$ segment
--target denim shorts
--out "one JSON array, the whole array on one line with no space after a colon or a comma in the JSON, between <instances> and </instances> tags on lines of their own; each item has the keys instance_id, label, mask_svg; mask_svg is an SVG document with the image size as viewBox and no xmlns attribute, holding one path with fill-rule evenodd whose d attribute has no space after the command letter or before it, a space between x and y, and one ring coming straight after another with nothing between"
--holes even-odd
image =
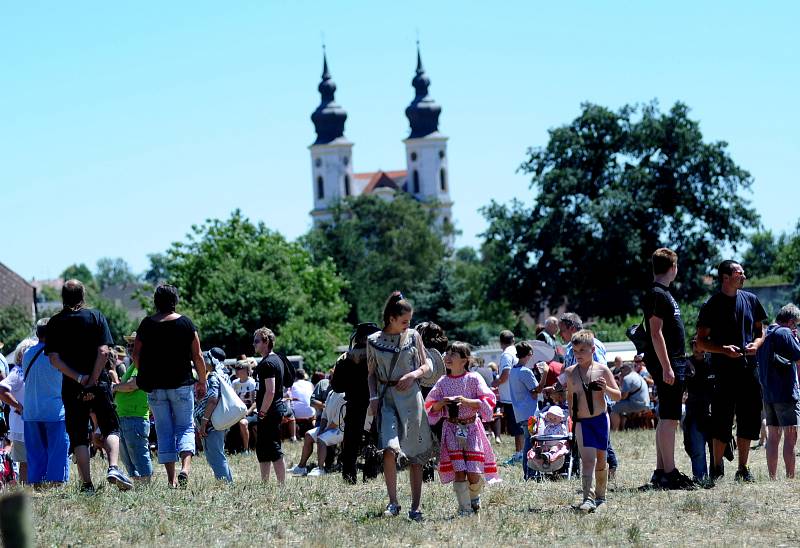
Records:
<instances>
[{"instance_id":1,"label":"denim shorts","mask_svg":"<svg viewBox=\"0 0 800 548\"><path fill-rule=\"evenodd\" d=\"M148 477L152 475L152 462L150 457L149 444L150 425L149 418L137 417L120 417L120 457L130 476L135 477Z\"/></svg>"},{"instance_id":2,"label":"denim shorts","mask_svg":"<svg viewBox=\"0 0 800 548\"><path fill-rule=\"evenodd\" d=\"M179 454L185 452L196 453L195 441L194 410L194 385L190 385L171 389L154 389L148 396L148 402L154 417L158 448L158 463L165 464L178 461Z\"/></svg>"}]
</instances>

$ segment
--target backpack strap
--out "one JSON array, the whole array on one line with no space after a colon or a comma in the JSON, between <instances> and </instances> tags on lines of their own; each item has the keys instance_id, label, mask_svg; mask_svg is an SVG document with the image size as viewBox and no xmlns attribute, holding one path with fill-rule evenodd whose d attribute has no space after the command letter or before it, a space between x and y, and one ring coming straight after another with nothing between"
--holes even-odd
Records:
<instances>
[{"instance_id":1,"label":"backpack strap","mask_svg":"<svg viewBox=\"0 0 800 548\"><path fill-rule=\"evenodd\" d=\"M23 383L27 380L28 376L33 365L41 354L42 354L46 346L42 346L35 354L29 364L25 371L23 379Z\"/></svg>"}]
</instances>

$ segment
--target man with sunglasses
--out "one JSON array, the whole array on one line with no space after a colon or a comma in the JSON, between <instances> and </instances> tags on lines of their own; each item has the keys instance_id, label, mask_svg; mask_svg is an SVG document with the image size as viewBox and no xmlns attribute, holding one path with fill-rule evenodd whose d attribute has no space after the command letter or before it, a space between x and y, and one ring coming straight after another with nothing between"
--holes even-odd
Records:
<instances>
[{"instance_id":1,"label":"man with sunglasses","mask_svg":"<svg viewBox=\"0 0 800 548\"><path fill-rule=\"evenodd\" d=\"M255 376L258 382L258 387L256 396L258 415L256 446L256 453L260 468L262 481L268 482L271 467L274 467L276 479L282 486L285 480L286 469L282 450L280 424L286 409L286 403L283 398L283 362L279 356L272 351L275 343L275 335L269 328L263 327L255 331L253 341L254 349L262 358L255 370Z\"/></svg>"}]
</instances>

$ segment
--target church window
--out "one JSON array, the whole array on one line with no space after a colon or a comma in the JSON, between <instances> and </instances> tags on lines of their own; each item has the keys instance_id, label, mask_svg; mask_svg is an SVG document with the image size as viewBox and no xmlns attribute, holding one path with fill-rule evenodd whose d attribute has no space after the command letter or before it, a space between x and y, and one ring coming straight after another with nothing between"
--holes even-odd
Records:
<instances>
[{"instance_id":1,"label":"church window","mask_svg":"<svg viewBox=\"0 0 800 548\"><path fill-rule=\"evenodd\" d=\"M321 158L317 158L315 161L315 166L317 167L321 167L322 163L322 162Z\"/></svg>"},{"instance_id":2,"label":"church window","mask_svg":"<svg viewBox=\"0 0 800 548\"><path fill-rule=\"evenodd\" d=\"M446 193L447 189L446 173L444 168L440 168L440 186L442 191Z\"/></svg>"},{"instance_id":3,"label":"church window","mask_svg":"<svg viewBox=\"0 0 800 548\"><path fill-rule=\"evenodd\" d=\"M348 175L345 175L344 180L344 188L345 196L350 196L351 192L350 185L350 179Z\"/></svg>"},{"instance_id":4,"label":"church window","mask_svg":"<svg viewBox=\"0 0 800 548\"><path fill-rule=\"evenodd\" d=\"M445 157L445 152L444 150L440 150L439 153L439 158L442 159Z\"/></svg>"},{"instance_id":5,"label":"church window","mask_svg":"<svg viewBox=\"0 0 800 548\"><path fill-rule=\"evenodd\" d=\"M324 199L324 182L322 176L318 176L316 181L317 185L317 199L320 200Z\"/></svg>"},{"instance_id":6,"label":"church window","mask_svg":"<svg viewBox=\"0 0 800 548\"><path fill-rule=\"evenodd\" d=\"M411 152L410 157L412 162L415 162L417 159L417 153L415 152Z\"/></svg>"},{"instance_id":7,"label":"church window","mask_svg":"<svg viewBox=\"0 0 800 548\"><path fill-rule=\"evenodd\" d=\"M343 165L347 166L349 162L349 158L346 156L344 156L342 160L343 161Z\"/></svg>"},{"instance_id":8,"label":"church window","mask_svg":"<svg viewBox=\"0 0 800 548\"><path fill-rule=\"evenodd\" d=\"M415 194L419 194L420 192L420 185L419 174L417 170L413 170L413 193Z\"/></svg>"}]
</instances>

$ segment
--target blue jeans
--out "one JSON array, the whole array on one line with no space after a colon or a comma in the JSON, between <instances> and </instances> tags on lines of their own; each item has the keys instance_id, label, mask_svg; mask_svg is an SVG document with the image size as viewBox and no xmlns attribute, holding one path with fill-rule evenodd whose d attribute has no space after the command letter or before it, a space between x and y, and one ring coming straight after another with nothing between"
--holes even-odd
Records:
<instances>
[{"instance_id":1,"label":"blue jeans","mask_svg":"<svg viewBox=\"0 0 800 548\"><path fill-rule=\"evenodd\" d=\"M53 482L66 483L69 478L69 463L68 459L69 441L66 429L66 421L24 421L24 427L25 445L27 454L28 470L28 483L35 484L46 482Z\"/></svg>"},{"instance_id":2,"label":"blue jeans","mask_svg":"<svg viewBox=\"0 0 800 548\"><path fill-rule=\"evenodd\" d=\"M152 473L152 463L149 448L150 425L149 418L137 417L120 417L120 441L119 456L131 477L150 477Z\"/></svg>"},{"instance_id":3,"label":"blue jeans","mask_svg":"<svg viewBox=\"0 0 800 548\"><path fill-rule=\"evenodd\" d=\"M684 435L684 446L688 456L690 457L693 475L695 479L704 479L708 477L708 467L706 457L706 445L711 443L711 438L701 431L698 413L694 412L688 405L682 426Z\"/></svg>"},{"instance_id":4,"label":"blue jeans","mask_svg":"<svg viewBox=\"0 0 800 548\"><path fill-rule=\"evenodd\" d=\"M216 479L232 482L232 474L225 453L225 439L227 431L218 431L214 429L210 429L203 443L206 459L213 471Z\"/></svg>"},{"instance_id":5,"label":"blue jeans","mask_svg":"<svg viewBox=\"0 0 800 548\"><path fill-rule=\"evenodd\" d=\"M532 478L535 473L527 467L527 457L528 453L532 448L532 440L528 428L528 420L517 422L519 427L524 433L524 444L522 457L523 477L524 480L528 480Z\"/></svg>"},{"instance_id":6,"label":"blue jeans","mask_svg":"<svg viewBox=\"0 0 800 548\"><path fill-rule=\"evenodd\" d=\"M184 386L173 389L154 389L148 396L148 401L155 420L155 425L158 442L158 462L162 464L177 462L180 453L187 452L196 454L195 439L195 430L193 418L194 408L194 386Z\"/></svg>"}]
</instances>

